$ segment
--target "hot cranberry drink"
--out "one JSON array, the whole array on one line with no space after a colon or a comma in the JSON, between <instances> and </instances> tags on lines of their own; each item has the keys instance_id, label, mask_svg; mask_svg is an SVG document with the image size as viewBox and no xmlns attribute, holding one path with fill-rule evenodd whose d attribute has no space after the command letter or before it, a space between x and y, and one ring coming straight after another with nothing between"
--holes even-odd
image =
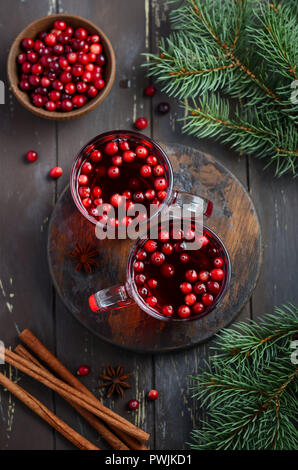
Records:
<instances>
[{"instance_id":1,"label":"hot cranberry drink","mask_svg":"<svg viewBox=\"0 0 298 470\"><path fill-rule=\"evenodd\" d=\"M124 134L115 136L107 137L87 146L83 153L83 157L76 162L75 175L73 182L76 200L82 212L89 215L93 221L114 226L122 225L127 226L132 222L133 217L138 217L139 222L145 221L149 215L149 207L152 203L157 209L167 196L168 185L168 175L167 166L154 145L141 136L137 139ZM119 219L119 211L120 207L127 210L127 215ZM144 205L144 210L134 212L135 203Z\"/></svg>"},{"instance_id":2,"label":"hot cranberry drink","mask_svg":"<svg viewBox=\"0 0 298 470\"><path fill-rule=\"evenodd\" d=\"M160 229L157 240L149 239L145 240L134 255L133 264L133 273L134 285L145 304L154 309L158 315L167 318L192 320L212 311L225 292L230 276L230 264L227 252L224 246L217 236L210 230L205 228L202 236L196 235L193 224L189 223L188 227L183 231L170 224L170 230ZM194 242L191 249L185 249L190 242Z\"/></svg>"}]
</instances>

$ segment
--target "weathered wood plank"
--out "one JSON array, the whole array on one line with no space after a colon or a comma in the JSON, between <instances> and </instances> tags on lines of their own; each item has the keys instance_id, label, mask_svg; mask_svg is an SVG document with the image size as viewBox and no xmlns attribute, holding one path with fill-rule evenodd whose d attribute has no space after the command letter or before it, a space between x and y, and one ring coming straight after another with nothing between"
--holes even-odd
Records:
<instances>
[{"instance_id":1,"label":"weathered wood plank","mask_svg":"<svg viewBox=\"0 0 298 470\"><path fill-rule=\"evenodd\" d=\"M55 185L47 179L48 170L54 165L56 158L55 124L33 116L18 103L9 91L6 76L6 62L8 50L15 36L29 23L38 17L51 13L52 2L33 0L25 2L15 0L8 5L5 1L0 2L0 38L2 53L0 59L0 79L4 80L6 89L6 104L0 106L0 135L2 160L0 178L0 184L2 189L1 220L1 240L0 244L1 258L0 325L0 338L7 346L16 344L17 331L27 326L51 345L53 344L52 300L52 288L49 275L46 256L47 222L52 209ZM53 431L30 411L1 389L0 394L0 449L51 449L53 445ZM17 374L21 385L40 398L47 406L52 407L52 393L21 374ZM32 148L39 153L39 159L34 165L24 161L25 153ZM7 373L15 379L17 375L7 367Z\"/></svg>"}]
</instances>

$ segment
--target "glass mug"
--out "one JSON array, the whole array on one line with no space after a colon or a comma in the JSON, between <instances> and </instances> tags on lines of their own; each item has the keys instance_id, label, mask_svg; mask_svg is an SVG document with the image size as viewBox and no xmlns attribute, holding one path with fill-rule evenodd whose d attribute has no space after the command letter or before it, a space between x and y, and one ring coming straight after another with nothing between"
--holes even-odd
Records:
<instances>
[{"instance_id":1,"label":"glass mug","mask_svg":"<svg viewBox=\"0 0 298 470\"><path fill-rule=\"evenodd\" d=\"M71 170L70 185L73 199L78 209L86 219L94 224L98 224L100 220L105 224L115 222L115 218L107 218L103 219L97 216L97 208L111 206L110 202L114 194L123 198L120 194L125 194L125 203L132 206L135 202L147 205L151 204L150 208L155 207L154 211L147 218L147 212L140 224L149 222L166 208L174 205L179 206L185 205L197 207L201 206L201 210L206 217L211 215L213 206L212 202L204 198L184 192L173 190L173 171L172 166L164 150L153 140L139 133L131 131L110 131L95 137L81 149L76 157ZM153 186L158 178L155 174L157 170L163 172L160 179L166 185L165 190L157 191ZM105 155L106 144L116 143L117 152ZM152 173L150 177L140 177L140 171L143 166ZM140 147L146 150L147 155L136 155L134 151ZM142 192L128 185L141 184ZM124 159L132 155L133 161L128 162ZM143 200L131 200L142 195ZM125 147L127 151L124 156ZM130 219L125 219L125 223Z\"/></svg>"},{"instance_id":2,"label":"glass mug","mask_svg":"<svg viewBox=\"0 0 298 470\"><path fill-rule=\"evenodd\" d=\"M173 219L166 225L159 224L157 239L142 238L137 241L132 248L128 257L126 268L126 282L122 285L118 285L99 291L89 297L89 306L93 312L103 312L108 310L117 309L136 303L143 311L159 320L179 322L184 322L196 320L208 314L220 303L226 292L229 285L231 274L231 267L229 255L225 246L218 236L206 226L203 227L203 235L196 236L192 217L182 219L183 229L181 229L181 219L177 220ZM193 249L184 249L186 242L193 244Z\"/></svg>"}]
</instances>

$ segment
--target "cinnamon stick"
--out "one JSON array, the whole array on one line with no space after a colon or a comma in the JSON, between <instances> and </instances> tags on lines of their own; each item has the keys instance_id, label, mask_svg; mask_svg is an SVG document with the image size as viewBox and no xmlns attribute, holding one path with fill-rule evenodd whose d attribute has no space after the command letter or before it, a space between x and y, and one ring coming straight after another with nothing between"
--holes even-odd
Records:
<instances>
[{"instance_id":1,"label":"cinnamon stick","mask_svg":"<svg viewBox=\"0 0 298 470\"><path fill-rule=\"evenodd\" d=\"M59 376L66 382L85 394L92 398L97 399L92 392L73 375L43 344L29 329L24 329L19 335L20 340L57 374ZM139 442L117 428L110 426L113 430L122 440L128 444L131 449L136 450L149 450L144 444ZM104 407L98 399L99 403Z\"/></svg>"},{"instance_id":2,"label":"cinnamon stick","mask_svg":"<svg viewBox=\"0 0 298 470\"><path fill-rule=\"evenodd\" d=\"M28 360L21 357L9 350L5 348L5 361L37 380L58 393L67 400L70 400L99 417L108 424L115 426L132 437L142 442L148 441L149 435L142 430L123 418L102 405L100 401L85 395L81 392L66 384L48 372L38 367Z\"/></svg>"},{"instance_id":3,"label":"cinnamon stick","mask_svg":"<svg viewBox=\"0 0 298 470\"><path fill-rule=\"evenodd\" d=\"M74 407L79 414L95 429L115 450L129 450L129 448L119 439L102 423L93 415L91 413L75 404L71 400L67 400L69 404ZM37 366L48 372L46 368L25 348L21 345L18 345L14 351L20 356L31 361Z\"/></svg>"},{"instance_id":4,"label":"cinnamon stick","mask_svg":"<svg viewBox=\"0 0 298 470\"><path fill-rule=\"evenodd\" d=\"M0 372L0 384L21 401L56 430L72 443L80 449L85 450L99 450L99 449L69 426L57 416L49 410L49 409L33 396L9 379Z\"/></svg>"}]
</instances>

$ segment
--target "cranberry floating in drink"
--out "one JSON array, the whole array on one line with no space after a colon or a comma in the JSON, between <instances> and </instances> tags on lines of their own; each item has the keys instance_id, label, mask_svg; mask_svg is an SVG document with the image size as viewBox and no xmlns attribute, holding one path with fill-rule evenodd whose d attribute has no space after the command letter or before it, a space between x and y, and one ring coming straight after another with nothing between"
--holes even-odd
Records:
<instances>
[{"instance_id":1,"label":"cranberry floating in drink","mask_svg":"<svg viewBox=\"0 0 298 470\"><path fill-rule=\"evenodd\" d=\"M196 233L195 226L191 219L183 219L183 230L177 230L176 226L180 221L174 220L170 221L168 229L163 226L158 229L158 239L154 240L148 239L139 240L134 246L131 252L127 263L126 282L124 286L116 286L98 292L90 297L89 304L93 311L98 312L123 307L135 302L139 305L142 310L156 318L167 321L190 321L200 318L213 310L219 303L223 297L229 284L231 274L230 259L224 244L215 233L205 226L202 234Z\"/></svg>"},{"instance_id":2,"label":"cranberry floating in drink","mask_svg":"<svg viewBox=\"0 0 298 470\"><path fill-rule=\"evenodd\" d=\"M74 200L81 213L94 224L98 223L114 227L129 226L135 217L140 223L146 222L165 207L173 204L190 204L197 205L206 216L210 215L212 211L212 203L206 199L181 192L173 191L173 173L171 164L167 156L161 147L151 139L141 134L130 131L112 131L96 137L81 150L75 160L71 173L71 189ZM142 204L143 210L136 210L136 204ZM123 215L126 210L127 214Z\"/></svg>"}]
</instances>

